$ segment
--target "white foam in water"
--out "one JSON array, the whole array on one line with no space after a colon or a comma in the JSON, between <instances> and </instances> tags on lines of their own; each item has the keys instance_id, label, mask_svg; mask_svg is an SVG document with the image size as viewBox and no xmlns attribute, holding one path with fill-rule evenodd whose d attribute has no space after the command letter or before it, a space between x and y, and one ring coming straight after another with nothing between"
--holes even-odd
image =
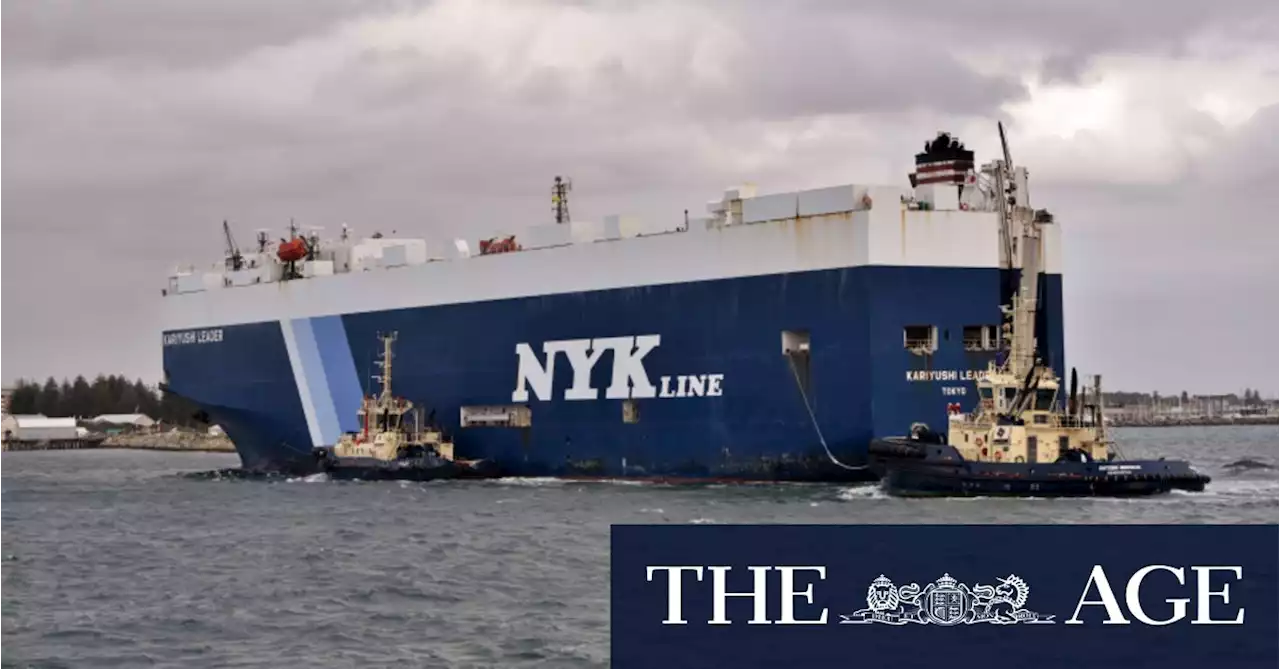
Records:
<instances>
[{"instance_id":1,"label":"white foam in water","mask_svg":"<svg viewBox=\"0 0 1280 669\"><path fill-rule=\"evenodd\" d=\"M490 482L499 485L526 486L533 487L554 486L563 485L567 481L551 477L505 477L503 478L494 479Z\"/></svg>"},{"instance_id":2,"label":"white foam in water","mask_svg":"<svg viewBox=\"0 0 1280 669\"><path fill-rule=\"evenodd\" d=\"M838 497L843 500L848 501L867 499L888 499L889 497L883 490L879 484L867 484L843 489L838 493Z\"/></svg>"},{"instance_id":3,"label":"white foam in water","mask_svg":"<svg viewBox=\"0 0 1280 669\"><path fill-rule=\"evenodd\" d=\"M1190 496L1217 496L1238 498L1242 497L1261 498L1276 498L1280 493L1280 480L1233 479L1216 478L1208 484L1203 492L1197 493L1182 491L1174 491L1180 494Z\"/></svg>"},{"instance_id":4,"label":"white foam in water","mask_svg":"<svg viewBox=\"0 0 1280 669\"><path fill-rule=\"evenodd\" d=\"M707 518L697 518L690 521L692 525L693 524L699 525L702 524L714 524L718 522L713 519Z\"/></svg>"},{"instance_id":5,"label":"white foam in water","mask_svg":"<svg viewBox=\"0 0 1280 669\"><path fill-rule=\"evenodd\" d=\"M309 483L328 482L330 479L327 473L317 473L302 477L293 477L286 479L286 482L291 483L300 482Z\"/></svg>"}]
</instances>

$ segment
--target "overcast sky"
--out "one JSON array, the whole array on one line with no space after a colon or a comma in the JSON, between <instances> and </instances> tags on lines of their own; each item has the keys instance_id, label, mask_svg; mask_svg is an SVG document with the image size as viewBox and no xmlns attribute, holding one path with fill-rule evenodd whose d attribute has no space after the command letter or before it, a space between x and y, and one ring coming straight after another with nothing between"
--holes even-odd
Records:
<instances>
[{"instance_id":1,"label":"overcast sky","mask_svg":"<svg viewBox=\"0 0 1280 669\"><path fill-rule=\"evenodd\" d=\"M994 122L1005 119L1015 160L1031 170L1031 202L1054 212L1064 231L1067 357L1085 373L1100 372L1111 389L1207 392L1277 389L1278 16L1275 0L964 0L700 3L691 1L347 2L336 0L6 0L3 5L3 379L119 372L153 381L160 377L159 293L173 264L221 259L221 220L230 219L243 246L259 227L281 228L288 222L425 235L490 232L550 220L548 187L556 173L574 176L573 215L581 220L619 213L678 218L738 182L755 182L763 193L856 182L905 184L914 154L937 130L951 130L988 161L999 146Z\"/></svg>"}]
</instances>

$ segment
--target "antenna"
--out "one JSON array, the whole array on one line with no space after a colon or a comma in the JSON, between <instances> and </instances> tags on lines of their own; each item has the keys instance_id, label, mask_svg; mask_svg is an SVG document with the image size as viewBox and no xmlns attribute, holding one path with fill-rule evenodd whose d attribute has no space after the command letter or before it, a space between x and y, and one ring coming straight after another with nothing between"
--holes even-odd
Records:
<instances>
[{"instance_id":1,"label":"antenna","mask_svg":"<svg viewBox=\"0 0 1280 669\"><path fill-rule=\"evenodd\" d=\"M552 191L552 200L556 223L561 224L570 222L570 215L568 205L568 193L572 191L572 179L555 176Z\"/></svg>"},{"instance_id":2,"label":"antenna","mask_svg":"<svg viewBox=\"0 0 1280 669\"><path fill-rule=\"evenodd\" d=\"M309 260L315 260L320 246L320 233L324 228L320 226L309 226L307 237L305 240L307 248L307 256Z\"/></svg>"}]
</instances>

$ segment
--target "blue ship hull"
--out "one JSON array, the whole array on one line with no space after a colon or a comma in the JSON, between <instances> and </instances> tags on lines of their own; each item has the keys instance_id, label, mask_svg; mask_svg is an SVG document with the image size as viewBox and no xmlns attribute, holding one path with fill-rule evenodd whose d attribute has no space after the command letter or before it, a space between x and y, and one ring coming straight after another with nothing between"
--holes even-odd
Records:
<instances>
[{"instance_id":1,"label":"blue ship hull","mask_svg":"<svg viewBox=\"0 0 1280 669\"><path fill-rule=\"evenodd\" d=\"M811 341L806 394L832 456L848 466L864 467L873 434L898 433L917 420L944 427L948 403L973 404L975 388L964 373L984 370L994 351L965 351L961 331L968 325L997 325L1010 277L999 269L867 266L542 296L234 325L165 333L164 360L167 389L194 402L234 441L245 469L269 471L311 471L313 446L332 443L342 431L358 431L356 409L374 374L379 332L398 331L394 362L395 393L435 412L435 420L453 437L459 458L492 460L506 475L680 478L780 481L843 481L872 479L871 471L837 466L821 444L781 341L783 331L807 331ZM564 399L575 372L562 353L552 371L552 397L512 401L518 387L518 344L542 354L544 341L660 334L661 342L642 359L652 383L669 376L671 395L680 376L722 375L714 394L636 399L637 422L623 422L623 400L607 398L605 390L617 382L611 352L604 352L592 368L590 387L598 390L598 399ZM1042 356L1063 374L1061 276L1044 274L1038 330ZM461 406L528 405L532 418L529 428L459 428ZM938 348L929 356L904 349L904 326L935 326Z\"/></svg>"}]
</instances>

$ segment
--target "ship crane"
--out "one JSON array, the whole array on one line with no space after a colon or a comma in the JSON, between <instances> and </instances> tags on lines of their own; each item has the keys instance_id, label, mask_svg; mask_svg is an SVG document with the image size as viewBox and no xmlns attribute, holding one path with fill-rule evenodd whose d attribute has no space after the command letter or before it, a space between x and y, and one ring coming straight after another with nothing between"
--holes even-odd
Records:
<instances>
[{"instance_id":1,"label":"ship crane","mask_svg":"<svg viewBox=\"0 0 1280 669\"><path fill-rule=\"evenodd\" d=\"M238 271L244 266L244 259L242 254L234 240L228 221L224 220L223 226L227 247L226 265L229 270Z\"/></svg>"},{"instance_id":2,"label":"ship crane","mask_svg":"<svg viewBox=\"0 0 1280 669\"><path fill-rule=\"evenodd\" d=\"M1013 164L1002 122L998 122L998 130L1002 148L1003 162L996 171L996 195L999 199L999 210L1001 214L1001 239L1004 250L1004 269L1010 270L1014 269L1014 262L1013 258L1015 246L1007 208L1016 205L1016 185L1013 175Z\"/></svg>"},{"instance_id":3,"label":"ship crane","mask_svg":"<svg viewBox=\"0 0 1280 669\"><path fill-rule=\"evenodd\" d=\"M1041 253L1042 226L1053 222L1052 216L1045 210L1036 211L1029 206L1026 170L1014 167L1004 129L1001 122L998 127L1004 161L998 161L994 171L996 203L1001 223L1000 230L1004 252L1002 267L1009 272L1020 265L1020 279L1010 304L1001 308L1009 322L1008 355L1004 367L1008 373L1023 380L1012 406L1016 412L1028 405L1043 374L1042 362L1037 355L1036 318L1038 303L1039 276L1043 268ZM1015 266L1014 255L1019 255L1020 263Z\"/></svg>"}]
</instances>

